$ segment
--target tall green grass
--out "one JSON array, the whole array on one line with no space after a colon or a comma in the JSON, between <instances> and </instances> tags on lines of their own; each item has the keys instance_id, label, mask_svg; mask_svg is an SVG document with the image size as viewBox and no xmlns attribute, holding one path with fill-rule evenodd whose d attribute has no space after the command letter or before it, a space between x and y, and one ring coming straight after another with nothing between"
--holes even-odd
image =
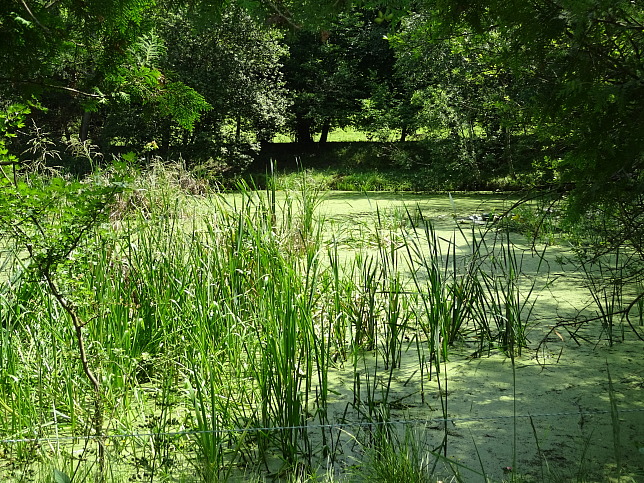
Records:
<instances>
[{"instance_id":1,"label":"tall green grass","mask_svg":"<svg viewBox=\"0 0 644 483\"><path fill-rule=\"evenodd\" d=\"M395 228L378 219L365 235L373 242L351 252L326 235L326 220L317 213L323 195L303 178L300 185L277 200L275 191L260 192L241 185L234 195L215 194L192 204L165 182L157 181L121 201L119 213L73 255L74 270L69 270L62 289L79 294L78 309L85 321L89 362L101 381L105 399L106 435L123 435L123 439L108 440L106 469L113 481L124 480L123 458L150 478L187 479L196 472L204 482L243 477L289 478L330 470L341 458L348 439L332 425L349 421L360 425L360 443L380 474L392 469L392 478L431 480L435 460L446 461L449 434L446 420L442 425L442 442L428 453L407 436L391 446L389 428L392 408L402 403L391 396L404 353L415 351L420 388L409 389L413 395L436 380L442 417L450 417L446 362L458 344L474 344L479 355L496 348L514 357L526 346L536 286L523 276L522 257L506 233L488 234L455 230L451 239L442 239L421 213L406 213L411 222ZM19 276L4 283L0 297L3 324L0 337L0 438L79 437L63 447L27 441L5 446L5 451L27 468L36 460L48 462L80 481L97 472L94 441L81 439L90 434L92 415L88 405L92 390L81 372L66 318L41 282ZM347 367L353 379L344 383L353 392L341 417L328 409L339 392L331 384L332 373ZM457 248L457 238L467 240L466 254Z\"/></svg>"}]
</instances>

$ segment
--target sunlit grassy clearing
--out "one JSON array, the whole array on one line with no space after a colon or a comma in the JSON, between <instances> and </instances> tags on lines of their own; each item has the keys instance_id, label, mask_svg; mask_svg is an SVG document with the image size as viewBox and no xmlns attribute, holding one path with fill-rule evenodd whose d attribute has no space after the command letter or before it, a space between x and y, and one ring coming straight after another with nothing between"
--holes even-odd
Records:
<instances>
[{"instance_id":1,"label":"sunlit grassy clearing","mask_svg":"<svg viewBox=\"0 0 644 483\"><path fill-rule=\"evenodd\" d=\"M352 142L373 141L366 133L351 127L347 127L342 129L334 129L329 132L327 142ZM273 142L280 143L285 143L294 142L294 136L292 135L278 134L274 137ZM393 141L399 139L399 134L392 131L388 140ZM318 133L313 138L315 142L319 142L320 134Z\"/></svg>"},{"instance_id":2,"label":"sunlit grassy clearing","mask_svg":"<svg viewBox=\"0 0 644 483\"><path fill-rule=\"evenodd\" d=\"M369 133L359 130L352 126L348 126L343 128L336 128L331 130L328 135L327 142L352 142L381 141L394 142L400 140L401 132L399 129L391 129L385 137L381 131L377 134ZM289 143L295 141L294 135L279 133L274 136L272 142L279 143ZM413 141L425 138L429 129L422 128L408 136L408 141ZM449 130L445 129L431 131L433 136L442 138L449 135ZM321 134L317 133L313 137L314 142L319 142ZM477 134L482 134L481 130L477 130Z\"/></svg>"}]
</instances>

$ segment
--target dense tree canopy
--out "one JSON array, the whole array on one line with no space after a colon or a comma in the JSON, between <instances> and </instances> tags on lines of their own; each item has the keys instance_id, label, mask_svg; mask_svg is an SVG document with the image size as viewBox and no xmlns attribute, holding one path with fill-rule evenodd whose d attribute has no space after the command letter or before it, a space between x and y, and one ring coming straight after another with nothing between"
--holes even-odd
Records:
<instances>
[{"instance_id":1,"label":"dense tree canopy","mask_svg":"<svg viewBox=\"0 0 644 483\"><path fill-rule=\"evenodd\" d=\"M386 29L374 22L372 16L364 12L353 11L341 15L325 29L317 31L299 29L286 39L290 54L284 68L287 85L293 100L293 117L291 125L298 141L311 143L313 131L321 132L321 141L325 140L330 127L344 127L358 122L365 100L373 97L381 83L390 84L394 61L393 53L384 37Z\"/></svg>"},{"instance_id":2,"label":"dense tree canopy","mask_svg":"<svg viewBox=\"0 0 644 483\"><path fill-rule=\"evenodd\" d=\"M371 133L397 128L403 137L417 129L453 140L463 154L462 160L485 170L484 159L476 146L479 138L496 142L496 162L512 162L509 149L517 135L530 135L542 145L556 146L537 168L547 175L539 179L571 191L580 211L589 204L607 206L616 203L624 220L642 216L642 159L644 151L644 7L631 0L505 0L479 1L441 0L362 2L262 0L208 2L204 1L106 0L81 2L71 1L17 0L0 5L0 100L3 110L3 132L10 133L12 116L29 103L41 106L24 115L54 139L89 138L106 150L115 145L129 145L138 150L150 145L163 147L199 145L216 151L218 146L269 141L276 132L293 132L299 140L311 140L312 133L351 124Z\"/></svg>"},{"instance_id":3,"label":"dense tree canopy","mask_svg":"<svg viewBox=\"0 0 644 483\"><path fill-rule=\"evenodd\" d=\"M186 128L191 128L200 112L208 108L201 95L183 84L167 80L155 64L159 56L151 50L150 36L153 26L149 21L156 3L152 0L131 0L127 1L65 2L31 2L21 1L5 3L0 12L0 37L3 46L0 55L4 76L0 85L3 101L29 100L33 97L41 99L45 108L50 106L58 112L56 121L66 125L76 115L83 118L79 134L84 140L89 134L89 113L98 110L101 105L135 99L153 104Z\"/></svg>"},{"instance_id":4,"label":"dense tree canopy","mask_svg":"<svg viewBox=\"0 0 644 483\"><path fill-rule=\"evenodd\" d=\"M518 1L478 2L438 2L436 8L443 8L443 23L431 33L433 39L449 35L463 28L469 29L476 35L484 34L487 40L497 35L504 39L503 44L488 50L491 55L486 63L490 66L501 65L532 92L521 103L529 109L535 128L552 137L565 140L571 155L557 164L567 181L577 181L582 177L588 190L599 181L607 189L613 179L623 181L626 175L639 168L644 147L644 134L640 128L644 111L644 60L641 53L644 48L644 10L638 2L605 0L601 1L522 2Z\"/></svg>"},{"instance_id":5,"label":"dense tree canopy","mask_svg":"<svg viewBox=\"0 0 644 483\"><path fill-rule=\"evenodd\" d=\"M489 71L508 72L496 82L505 89L504 103L515 113L524 112L533 130L540 135L543 142L557 142L566 148L560 158L545 160L554 173L554 181L571 190L573 212L585 214L590 206L618 219L622 227L614 243L621 243L627 239L642 252L642 219L644 215L644 178L642 172L644 149L644 132L641 128L644 112L644 8L640 3L627 0L578 1L574 0L524 2L504 1L478 2L439 1L426 4L433 13L424 24L426 40L439 43L456 39L483 39L485 46L466 49L469 57L483 58Z\"/></svg>"}]
</instances>

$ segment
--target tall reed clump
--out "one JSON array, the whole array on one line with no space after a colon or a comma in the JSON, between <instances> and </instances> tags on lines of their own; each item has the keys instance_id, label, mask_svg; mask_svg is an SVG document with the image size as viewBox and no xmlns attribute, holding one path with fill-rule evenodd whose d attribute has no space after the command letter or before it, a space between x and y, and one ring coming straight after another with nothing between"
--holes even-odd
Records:
<instances>
[{"instance_id":1,"label":"tall reed clump","mask_svg":"<svg viewBox=\"0 0 644 483\"><path fill-rule=\"evenodd\" d=\"M627 304L628 293L625 289L630 286L641 286L643 277L641 255L631 252L627 249L617 247L611 254L591 254L581 247L576 250L575 259L583 275L595 307L595 315L589 320L599 320L602 325L602 335L605 333L611 347L616 340L624 340L625 334L625 322L629 325L632 331L640 340L644 340L644 333L636 327L642 325L642 291L634 297L631 302ZM633 314L639 319L638 324L633 324L632 319Z\"/></svg>"},{"instance_id":2,"label":"tall reed clump","mask_svg":"<svg viewBox=\"0 0 644 483\"><path fill-rule=\"evenodd\" d=\"M0 333L0 413L2 436L74 436L81 441L46 451L34 441L15 446L17 453L31 459L37 454L78 480L92 473L92 459L77 460L72 452L92 446L90 436L112 437L105 449L106 466L113 476L133 466L151 479L198 477L209 482L262 474L270 479L307 474L338 461L349 433L326 425L353 420L360 423L384 473L395 461L406 467L398 474L427 476L428 465L410 439L388 448L389 424L395 402L391 394L406 350L417 351L422 391L427 378L437 378L443 416L449 416L446 365L452 346L474 338L476 344L503 344L491 313L522 302L517 263L509 246L487 246L472 233L468 251L459 250L461 232L444 241L420 213L402 235L379 218L366 248L350 252L324 233L328 225L318 212L322 194L304 181L288 193L262 192L241 184L235 193L185 199L177 184L157 178L168 172L158 167L128 198L119 198L110 223L100 224L71 255L70 263L61 265L59 275L66 293L73 293L79 319L91 322L83 327L91 367L99 374L105 419L101 436L93 429L87 387L73 350L74 334L63 322L69 315L49 292L47 282L23 276L8 281L0 295L0 310L5 324ZM330 375L335 366L349 365L349 391L343 416L332 411L331 401L347 388L334 387ZM508 287L495 285L509 269L518 272ZM480 273L497 262L494 280ZM441 450L447 451L447 423ZM488 299L493 290L501 290L492 303ZM525 327L525 309L519 322Z\"/></svg>"},{"instance_id":3,"label":"tall reed clump","mask_svg":"<svg viewBox=\"0 0 644 483\"><path fill-rule=\"evenodd\" d=\"M414 230L406 244L407 257L414 289L420 294L419 301L420 307L416 309L416 320L425 337L429 348L431 362L438 365L440 361L448 358L449 347L477 327L472 327L474 316L477 312L477 305L483 301L480 284L478 278L480 265L478 248L474 243L472 253L468 257L462 256L460 262L456 249L456 235L464 233L455 231L451 240L440 239L430 222L423 222L421 230ZM461 270L464 263L465 271Z\"/></svg>"},{"instance_id":4,"label":"tall reed clump","mask_svg":"<svg viewBox=\"0 0 644 483\"><path fill-rule=\"evenodd\" d=\"M190 234L173 228L169 221L162 222L165 226L135 234L123 253L128 255L127 266L136 281L137 298L135 312L139 313L140 341L148 341L139 349L152 354L156 361L163 354L183 365L194 423L201 433L194 441L203 460L202 475L215 479L241 457L247 465L259 459L275 470L271 457L277 449L285 469L309 463L311 451L308 447L306 424L309 407L313 408L310 417L316 417L315 402L326 398L325 383L329 357L320 342L324 336L312 322L318 297L315 240L309 233L305 251L298 250L301 234L290 222L277 224L272 204L259 193L242 188L233 198L216 197L206 216L198 216ZM233 429L272 428L276 431L257 430L244 439ZM279 210L289 210L292 206L277 206Z\"/></svg>"},{"instance_id":5,"label":"tall reed clump","mask_svg":"<svg viewBox=\"0 0 644 483\"><path fill-rule=\"evenodd\" d=\"M423 447L423 436L406 427L402 435L390 428L383 427L378 429L374 444L365 449L365 459L358 467L358 475L368 481L429 483L437 480L433 474L435 456L431 454L431 449Z\"/></svg>"},{"instance_id":6,"label":"tall reed clump","mask_svg":"<svg viewBox=\"0 0 644 483\"><path fill-rule=\"evenodd\" d=\"M535 273L540 273L545 254L518 249L512 241L508 231L481 231L475 226L468 232L459 228L454 230L449 239L439 238L430 222L422 224L424 232L417 230L408 238L407 249L412 279L415 287L421 295L422 310L417 316L435 360L448 357L449 349L455 342L475 339L478 343L477 355L495 345L505 352L516 351L520 354L522 349L527 346L529 323L537 296L537 286L534 277L527 277L524 262L525 257L537 258Z\"/></svg>"},{"instance_id":7,"label":"tall reed clump","mask_svg":"<svg viewBox=\"0 0 644 483\"><path fill-rule=\"evenodd\" d=\"M488 334L499 343L501 349L509 355L517 354L521 355L522 351L528 344L529 323L536 300L536 284L535 279L526 277L523 263L526 256L526 251L518 250L511 241L509 231L503 231L492 236L491 246L485 237L481 238L481 246L485 248L489 255L479 271L479 279L484 292L483 326ZM540 272L545 253L534 253L531 249L528 253L530 257L537 257L538 262L534 273Z\"/></svg>"}]
</instances>

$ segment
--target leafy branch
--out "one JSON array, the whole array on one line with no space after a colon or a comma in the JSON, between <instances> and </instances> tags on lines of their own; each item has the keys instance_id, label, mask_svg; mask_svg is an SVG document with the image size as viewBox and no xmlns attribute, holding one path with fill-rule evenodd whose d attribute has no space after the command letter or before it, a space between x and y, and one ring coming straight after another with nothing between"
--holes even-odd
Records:
<instances>
[{"instance_id":1,"label":"leafy branch","mask_svg":"<svg viewBox=\"0 0 644 483\"><path fill-rule=\"evenodd\" d=\"M0 169L0 230L21 249L28 253L28 262L24 275L45 282L49 292L69 317L72 323L82 369L91 384L94 395L93 427L99 444L99 465L102 471L104 461L103 432L103 409L101 385L89 362L82 331L88 322L82 319L75 304L63 294L56 276L60 266L69 261L73 253L81 249L84 240L108 218L110 206L115 200L117 194L127 188L117 166L116 173L109 182L100 182L96 179L85 181L71 181L56 177L50 178L40 177L17 179L15 169L12 177L8 176L4 169ZM24 119L30 110L24 107L0 112L0 160L4 163L18 163L17 156L10 155L5 145L5 140L12 135L12 130L24 125Z\"/></svg>"}]
</instances>

